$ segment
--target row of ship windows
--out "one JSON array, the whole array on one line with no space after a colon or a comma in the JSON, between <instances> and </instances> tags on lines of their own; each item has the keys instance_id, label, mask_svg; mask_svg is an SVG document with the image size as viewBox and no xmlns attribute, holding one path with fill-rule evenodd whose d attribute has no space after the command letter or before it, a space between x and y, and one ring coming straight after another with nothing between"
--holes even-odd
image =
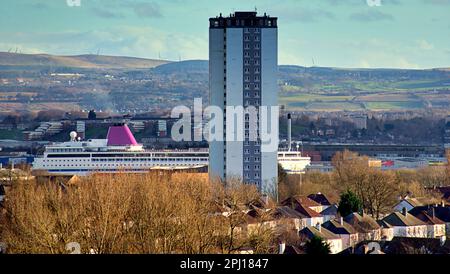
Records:
<instances>
[{"instance_id":1,"label":"row of ship windows","mask_svg":"<svg viewBox=\"0 0 450 274\"><path fill-rule=\"evenodd\" d=\"M45 159L42 161L47 162L84 162L88 161L88 162L91 160L85 159L53 159L55 160L51 159Z\"/></svg>"},{"instance_id":2,"label":"row of ship windows","mask_svg":"<svg viewBox=\"0 0 450 274\"><path fill-rule=\"evenodd\" d=\"M90 160L84 160L86 159L81 160L75 159L58 159L54 160L50 159L44 160L44 162L84 162L88 161L96 162L115 161L119 162L124 161L137 161L135 162L142 161L194 161L206 161L209 159L205 157L203 158L102 158L94 158Z\"/></svg>"},{"instance_id":3,"label":"row of ship windows","mask_svg":"<svg viewBox=\"0 0 450 274\"><path fill-rule=\"evenodd\" d=\"M101 167L114 167L118 168L123 167L133 167L138 166L143 167L150 166L146 164L97 164L87 165L67 164L59 164L57 165L43 165L44 168L65 167L94 167L92 168ZM172 166L174 165L170 164L169 164L164 163L159 165L163 166ZM181 165L189 166L191 164L186 163L184 164Z\"/></svg>"},{"instance_id":4,"label":"row of ship windows","mask_svg":"<svg viewBox=\"0 0 450 274\"><path fill-rule=\"evenodd\" d=\"M133 162L133 161L137 162L142 161L140 162L163 161L173 161L177 162L188 161L206 161L209 159L207 158L139 158L132 158L126 159L128 158L122 159L115 159L102 158L98 159L92 159L93 162L98 162L117 161L117 162L124 161L128 161Z\"/></svg>"},{"instance_id":5,"label":"row of ship windows","mask_svg":"<svg viewBox=\"0 0 450 274\"><path fill-rule=\"evenodd\" d=\"M50 152L81 152L84 150L81 148L65 148L63 149L47 149L49 153Z\"/></svg>"}]
</instances>

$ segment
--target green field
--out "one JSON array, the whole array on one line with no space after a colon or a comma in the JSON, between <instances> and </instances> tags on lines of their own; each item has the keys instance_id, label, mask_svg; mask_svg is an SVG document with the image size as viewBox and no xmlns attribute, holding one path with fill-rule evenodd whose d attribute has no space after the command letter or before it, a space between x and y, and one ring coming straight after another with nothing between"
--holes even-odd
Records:
<instances>
[{"instance_id":1,"label":"green field","mask_svg":"<svg viewBox=\"0 0 450 274\"><path fill-rule=\"evenodd\" d=\"M383 110L410 109L414 109L423 108L424 104L420 101L381 101L379 102L366 102L365 104L367 109L374 110Z\"/></svg>"},{"instance_id":2,"label":"green field","mask_svg":"<svg viewBox=\"0 0 450 274\"><path fill-rule=\"evenodd\" d=\"M401 92L393 94L375 93L371 95L360 96L328 95L307 93L292 95L280 96L280 104L285 105L288 109L297 111L306 110L330 111L341 110L393 110L403 110L424 108L426 105L421 99L422 97Z\"/></svg>"}]
</instances>

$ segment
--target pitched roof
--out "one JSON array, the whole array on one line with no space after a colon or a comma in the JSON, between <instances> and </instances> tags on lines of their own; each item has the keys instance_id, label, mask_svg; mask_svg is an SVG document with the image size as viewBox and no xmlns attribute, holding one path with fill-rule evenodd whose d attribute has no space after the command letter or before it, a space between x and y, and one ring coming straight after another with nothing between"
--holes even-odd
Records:
<instances>
[{"instance_id":1,"label":"pitched roof","mask_svg":"<svg viewBox=\"0 0 450 274\"><path fill-rule=\"evenodd\" d=\"M369 241L362 241L358 243L354 246L351 246L339 253L340 254L344 255L351 254L365 255L366 254L385 254L383 251L386 244L386 242L384 241L375 241L371 240ZM373 244L378 244L381 248L381 250L374 248Z\"/></svg>"},{"instance_id":2,"label":"pitched roof","mask_svg":"<svg viewBox=\"0 0 450 274\"><path fill-rule=\"evenodd\" d=\"M245 215L245 217L247 224L253 224L258 223L261 216L260 212L259 212L255 209L251 210L249 210Z\"/></svg>"},{"instance_id":3,"label":"pitched roof","mask_svg":"<svg viewBox=\"0 0 450 274\"><path fill-rule=\"evenodd\" d=\"M378 220L377 223L378 223L380 227L385 228L392 228L393 226L388 223L387 222L382 220Z\"/></svg>"},{"instance_id":4,"label":"pitched roof","mask_svg":"<svg viewBox=\"0 0 450 274\"><path fill-rule=\"evenodd\" d=\"M444 224L446 223L435 216L437 215L431 213L431 215L426 212L427 211L422 211L422 212L414 216L419 219L425 223L429 225Z\"/></svg>"},{"instance_id":5,"label":"pitched roof","mask_svg":"<svg viewBox=\"0 0 450 274\"><path fill-rule=\"evenodd\" d=\"M409 213L404 214L399 212L394 212L382 219L385 221L385 222L393 226L415 226L426 225L425 223L411 214Z\"/></svg>"},{"instance_id":6,"label":"pitched roof","mask_svg":"<svg viewBox=\"0 0 450 274\"><path fill-rule=\"evenodd\" d=\"M355 212L348 215L348 216L344 217L344 221L352 225L358 232L365 233L375 230L380 229L380 226L373 218L366 214L362 213L362 215L359 214Z\"/></svg>"},{"instance_id":7,"label":"pitched roof","mask_svg":"<svg viewBox=\"0 0 450 274\"><path fill-rule=\"evenodd\" d=\"M340 237L327 229L322 227L320 228L320 232L316 227L310 226L303 228L299 233L300 235L304 235L309 238L312 238L313 236L317 236L325 240L341 239L340 238Z\"/></svg>"},{"instance_id":8,"label":"pitched roof","mask_svg":"<svg viewBox=\"0 0 450 274\"><path fill-rule=\"evenodd\" d=\"M330 220L321 225L330 231L334 233L339 235L344 234L356 234L357 232L355 228L354 228L348 223L344 221L343 221L341 225L341 222L337 220Z\"/></svg>"},{"instance_id":9,"label":"pitched roof","mask_svg":"<svg viewBox=\"0 0 450 274\"><path fill-rule=\"evenodd\" d=\"M408 198L402 199L399 203L403 201L407 202L408 203L412 206L415 207L427 205L432 204L432 202L431 200L427 198L420 197L418 198Z\"/></svg>"},{"instance_id":10,"label":"pitched roof","mask_svg":"<svg viewBox=\"0 0 450 274\"><path fill-rule=\"evenodd\" d=\"M307 207L317 207L321 206L320 204L316 202L305 196L296 195L288 198L281 202L282 205L289 206L292 208L295 204L300 204Z\"/></svg>"},{"instance_id":11,"label":"pitched roof","mask_svg":"<svg viewBox=\"0 0 450 274\"><path fill-rule=\"evenodd\" d=\"M306 253L297 247L293 245L286 245L285 250L283 254L304 254Z\"/></svg>"},{"instance_id":12,"label":"pitched roof","mask_svg":"<svg viewBox=\"0 0 450 274\"><path fill-rule=\"evenodd\" d=\"M246 206L250 209L256 209L254 208L262 209L266 208L266 204L264 200L262 198L258 197L259 198L256 198L247 203Z\"/></svg>"},{"instance_id":13,"label":"pitched roof","mask_svg":"<svg viewBox=\"0 0 450 274\"><path fill-rule=\"evenodd\" d=\"M417 207L410 210L409 213L415 216L417 216L424 211L426 211L428 215L432 216L433 215L432 211L434 210L434 215L439 219L449 224L450 220L450 206L444 206L446 207L438 206L423 206L421 207Z\"/></svg>"},{"instance_id":14,"label":"pitched roof","mask_svg":"<svg viewBox=\"0 0 450 274\"><path fill-rule=\"evenodd\" d=\"M450 186L447 186L443 187L437 187L436 190L440 192L440 193L444 195L444 199L446 197L450 197Z\"/></svg>"},{"instance_id":15,"label":"pitched roof","mask_svg":"<svg viewBox=\"0 0 450 274\"><path fill-rule=\"evenodd\" d=\"M322 205L326 205L327 206L331 205L331 203L329 199L323 194L319 192L320 193L315 194L311 194L307 196L310 199Z\"/></svg>"},{"instance_id":16,"label":"pitched roof","mask_svg":"<svg viewBox=\"0 0 450 274\"><path fill-rule=\"evenodd\" d=\"M445 241L443 245L440 239L432 238L421 238L399 237L394 237L390 242L386 242L386 246L385 251L389 254L413 254L410 252L417 253L417 251L420 251L432 254L450 254L450 241Z\"/></svg>"},{"instance_id":17,"label":"pitched roof","mask_svg":"<svg viewBox=\"0 0 450 274\"><path fill-rule=\"evenodd\" d=\"M337 205L334 204L330 206L326 208L326 209L319 213L322 215L329 215L336 216L338 212L338 208Z\"/></svg>"},{"instance_id":18,"label":"pitched roof","mask_svg":"<svg viewBox=\"0 0 450 274\"><path fill-rule=\"evenodd\" d=\"M215 201L212 206L212 211L216 213L221 213L230 212L231 210L231 208L224 204L219 203L221 202Z\"/></svg>"},{"instance_id":19,"label":"pitched roof","mask_svg":"<svg viewBox=\"0 0 450 274\"><path fill-rule=\"evenodd\" d=\"M308 218L321 217L322 217L322 215L313 210L308 207L304 206L300 204L294 209L303 215Z\"/></svg>"},{"instance_id":20,"label":"pitched roof","mask_svg":"<svg viewBox=\"0 0 450 274\"><path fill-rule=\"evenodd\" d=\"M296 218L300 219L306 217L299 212L289 207L285 206L280 206L271 210L270 213L271 216L276 219L285 218Z\"/></svg>"}]
</instances>

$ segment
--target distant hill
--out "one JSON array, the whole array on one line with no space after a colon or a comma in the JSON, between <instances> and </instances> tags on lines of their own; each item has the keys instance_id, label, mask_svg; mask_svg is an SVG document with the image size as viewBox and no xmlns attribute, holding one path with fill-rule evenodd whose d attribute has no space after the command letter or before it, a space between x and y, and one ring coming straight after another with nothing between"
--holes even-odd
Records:
<instances>
[{"instance_id":1,"label":"distant hill","mask_svg":"<svg viewBox=\"0 0 450 274\"><path fill-rule=\"evenodd\" d=\"M19 110L76 109L96 109L129 112L133 111L166 110L174 106L192 104L194 98L202 98L207 101L209 96L208 81L208 60L190 60L175 62L129 57L94 55L62 56L43 54L20 54L0 52L0 113ZM420 70L416 69L373 69L318 67L307 67L292 65L280 65L278 77L279 91L279 103L288 109L301 111L368 110L380 111L393 110L448 109L450 102L450 68L441 68ZM58 74L81 74L77 77Z\"/></svg>"},{"instance_id":2,"label":"distant hill","mask_svg":"<svg viewBox=\"0 0 450 274\"><path fill-rule=\"evenodd\" d=\"M208 61L204 60L188 60L186 61L174 62L161 65L154 68L154 72L159 73L184 73L188 72L193 73L208 73Z\"/></svg>"},{"instance_id":3,"label":"distant hill","mask_svg":"<svg viewBox=\"0 0 450 274\"><path fill-rule=\"evenodd\" d=\"M152 68L160 65L169 63L171 61L149 59L130 57L115 56L95 55L62 56L43 54L24 54L0 52L0 66L18 66L22 67L26 66L35 67L43 66L80 68L91 69L139 69Z\"/></svg>"}]
</instances>

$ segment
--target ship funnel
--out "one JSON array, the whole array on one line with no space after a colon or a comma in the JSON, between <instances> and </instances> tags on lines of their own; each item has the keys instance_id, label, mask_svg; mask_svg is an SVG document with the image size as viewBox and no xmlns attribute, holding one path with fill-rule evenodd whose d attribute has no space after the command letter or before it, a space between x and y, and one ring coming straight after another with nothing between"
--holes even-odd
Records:
<instances>
[{"instance_id":1,"label":"ship funnel","mask_svg":"<svg viewBox=\"0 0 450 274\"><path fill-rule=\"evenodd\" d=\"M107 138L107 145L110 146L123 146L134 145L138 145L133 135L130 130L126 124L117 124L115 125L110 127L108 131Z\"/></svg>"},{"instance_id":2,"label":"ship funnel","mask_svg":"<svg viewBox=\"0 0 450 274\"><path fill-rule=\"evenodd\" d=\"M287 127L288 143L288 151L291 151L291 142L292 144L291 135L291 119L292 121L291 116L291 115L290 112L287 116L288 121L287 122Z\"/></svg>"}]
</instances>

